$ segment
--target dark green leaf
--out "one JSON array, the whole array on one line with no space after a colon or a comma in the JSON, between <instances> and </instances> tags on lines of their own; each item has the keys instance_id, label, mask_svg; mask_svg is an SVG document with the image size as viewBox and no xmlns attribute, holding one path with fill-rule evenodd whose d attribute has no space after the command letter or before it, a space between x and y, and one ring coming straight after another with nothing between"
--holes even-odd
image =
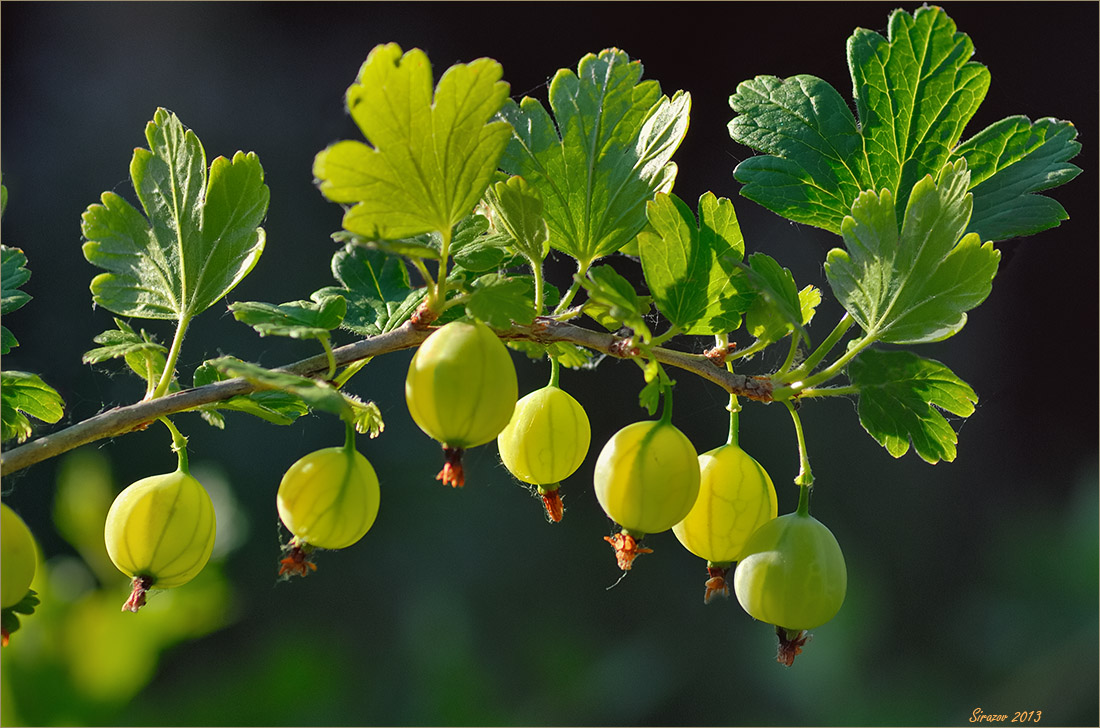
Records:
<instances>
[{"instance_id":1,"label":"dark green leaf","mask_svg":"<svg viewBox=\"0 0 1100 728\"><path fill-rule=\"evenodd\" d=\"M509 255L505 248L511 244L511 238L506 235L490 231L490 225L488 219L482 215L478 214L466 217L455 229L451 245L451 252L456 264L467 271L477 273L495 269L504 262Z\"/></svg>"},{"instance_id":2,"label":"dark green leaf","mask_svg":"<svg viewBox=\"0 0 1100 728\"><path fill-rule=\"evenodd\" d=\"M654 232L642 231L637 238L645 279L658 310L687 334L712 335L726 333L739 328L741 315L756 296L739 265L744 253L744 242L731 201L708 192L699 199L699 224L689 207L674 195L659 193L647 206L647 216Z\"/></svg>"},{"instance_id":3,"label":"dark green leaf","mask_svg":"<svg viewBox=\"0 0 1100 728\"><path fill-rule=\"evenodd\" d=\"M232 397L200 408L200 414L213 426L224 429L225 423L219 409L243 412L277 425L290 425L299 417L308 413L309 408L301 398L294 394L276 389L270 389ZM193 385L197 387L232 378L231 376L220 371L207 361L195 371Z\"/></svg>"},{"instance_id":4,"label":"dark green leaf","mask_svg":"<svg viewBox=\"0 0 1100 728\"><path fill-rule=\"evenodd\" d=\"M27 260L21 249L0 245L0 254L2 261L0 279L0 315L6 315L18 309L24 305L31 299L30 295L17 289L29 280L31 273L25 267ZM0 325L0 354L8 354L12 348L18 345L16 338L6 327Z\"/></svg>"},{"instance_id":5,"label":"dark green leaf","mask_svg":"<svg viewBox=\"0 0 1100 728\"><path fill-rule=\"evenodd\" d=\"M942 364L904 351L881 351L869 349L860 354L848 367L849 379L860 389L858 410L861 423L868 433L894 457L900 457L908 451L911 444L921 458L933 465L940 460L953 461L956 456L957 435L940 410L962 417L969 417L978 398L973 389Z\"/></svg>"},{"instance_id":6,"label":"dark green leaf","mask_svg":"<svg viewBox=\"0 0 1100 728\"><path fill-rule=\"evenodd\" d=\"M94 364L116 358L135 356L139 362L149 355L159 355L162 370L167 348L156 342L144 330L139 334L134 329L121 319L115 318L117 329L107 330L94 337L94 341L102 346L85 352L81 361L86 364ZM138 374L144 376L144 366Z\"/></svg>"},{"instance_id":7,"label":"dark green leaf","mask_svg":"<svg viewBox=\"0 0 1100 728\"><path fill-rule=\"evenodd\" d=\"M347 311L347 300L341 295L318 295L314 301L294 301L276 305L259 302L237 302L230 304L229 309L236 319L254 328L261 336L276 335L300 339L313 338L327 338L330 331L340 325Z\"/></svg>"},{"instance_id":8,"label":"dark green leaf","mask_svg":"<svg viewBox=\"0 0 1100 728\"><path fill-rule=\"evenodd\" d=\"M1000 256L990 243L982 244L976 233L964 234L971 214L971 196L966 191L970 177L964 160L946 167L937 185L929 176L915 186L899 233L895 217L895 203L888 189L881 196L867 191L860 196L842 227L846 250L835 249L829 252L825 266L826 275L838 300L870 337L890 343L909 344L939 341L955 334L966 324L966 311L980 304L989 294Z\"/></svg>"},{"instance_id":9,"label":"dark green leaf","mask_svg":"<svg viewBox=\"0 0 1100 728\"><path fill-rule=\"evenodd\" d=\"M474 281L470 295L466 303L467 314L482 321L493 328L506 329L514 322L521 324L529 324L534 320L533 285L530 279L525 277L509 277L494 273L483 276Z\"/></svg>"},{"instance_id":10,"label":"dark green leaf","mask_svg":"<svg viewBox=\"0 0 1100 728\"><path fill-rule=\"evenodd\" d=\"M344 328L364 336L372 336L392 330L409 319L425 295L425 289L411 289L408 271L400 258L384 254L380 251L349 243L334 255L332 261L332 273L343 287L328 287L316 292L314 296L341 294L347 301L347 312L341 324Z\"/></svg>"},{"instance_id":11,"label":"dark green leaf","mask_svg":"<svg viewBox=\"0 0 1100 728\"><path fill-rule=\"evenodd\" d=\"M731 137L772 156L753 157L738 165L734 176L745 185L741 194L788 218L839 233L841 222L862 190L892 189L901 213L914 183L925 175L938 173L987 91L990 76L984 66L968 61L974 50L968 36L955 32L955 25L940 8L923 7L912 15L896 10L890 17L888 39L869 30L857 29L848 42L848 56L859 119L858 123L839 94L823 80L805 74L784 80L765 75L741 84L729 103L739 115L729 125Z\"/></svg>"},{"instance_id":12,"label":"dark green leaf","mask_svg":"<svg viewBox=\"0 0 1100 728\"><path fill-rule=\"evenodd\" d=\"M0 372L0 425L2 425L2 441L7 441L14 438L21 443L27 440L32 434L32 427L28 416L50 423L54 423L60 420L64 413L64 403L60 395L37 375L18 371Z\"/></svg>"},{"instance_id":13,"label":"dark green leaf","mask_svg":"<svg viewBox=\"0 0 1100 728\"><path fill-rule=\"evenodd\" d=\"M2 276L0 276L0 314L6 315L18 309L24 305L31 299L30 295L18 289L31 278L31 272L26 268L27 260L21 249L0 245L0 255L2 255Z\"/></svg>"},{"instance_id":14,"label":"dark green leaf","mask_svg":"<svg viewBox=\"0 0 1100 728\"><path fill-rule=\"evenodd\" d=\"M345 395L329 383L280 371L272 370L228 356L211 360L205 363L222 374L231 377L241 377L262 389L278 391L296 396L310 408L336 414L346 419L354 417L355 411Z\"/></svg>"},{"instance_id":15,"label":"dark green leaf","mask_svg":"<svg viewBox=\"0 0 1100 728\"><path fill-rule=\"evenodd\" d=\"M95 302L115 313L133 317L180 320L190 318L222 298L250 272L262 252L266 233L258 226L267 211L269 193L258 158L252 153L237 152L231 161L219 156L210 166L208 183L205 151L194 133L185 129L176 116L160 108L145 130L150 149L135 149L130 174L145 216L121 197L109 191L83 213L84 254L88 261L108 271L95 277L91 286Z\"/></svg>"},{"instance_id":16,"label":"dark green leaf","mask_svg":"<svg viewBox=\"0 0 1100 728\"><path fill-rule=\"evenodd\" d=\"M1059 203L1036 193L1067 183L1081 172L1080 168L1066 162L1078 154L1081 144L1075 140L1077 132L1071 123L1045 118L1032 124L1025 116L1014 116L995 123L955 149L953 159L965 158L971 173L971 191L975 201L968 231L977 233L982 240L1003 240L1018 236L1033 234L1057 225L1069 216Z\"/></svg>"},{"instance_id":17,"label":"dark green leaf","mask_svg":"<svg viewBox=\"0 0 1100 728\"><path fill-rule=\"evenodd\" d=\"M585 269L596 259L611 253L632 240L645 224L645 203L657 192L670 190L677 170L671 158L686 133L690 108L690 95L679 91L671 100L662 96L657 81L640 81L643 67L620 50L610 49L581 58L577 72L561 68L550 83L549 98L553 119L540 102L525 96L519 104L509 101L500 114L513 125L516 133L501 161L502 170L522 177L541 194L551 246L577 258Z\"/></svg>"},{"instance_id":18,"label":"dark green leaf","mask_svg":"<svg viewBox=\"0 0 1100 728\"><path fill-rule=\"evenodd\" d=\"M346 100L350 113L371 146L357 141L341 141L318 153L313 166L323 194L334 202L354 205L344 215L344 228L372 239L401 239L432 231L448 231L472 211L488 185L511 134L508 124L491 120L507 97L509 86L500 80L503 71L497 62L484 58L450 67L440 79L433 95L431 66L425 54L417 48L404 53L393 43L375 47L361 68L356 82L348 89Z\"/></svg>"}]
</instances>

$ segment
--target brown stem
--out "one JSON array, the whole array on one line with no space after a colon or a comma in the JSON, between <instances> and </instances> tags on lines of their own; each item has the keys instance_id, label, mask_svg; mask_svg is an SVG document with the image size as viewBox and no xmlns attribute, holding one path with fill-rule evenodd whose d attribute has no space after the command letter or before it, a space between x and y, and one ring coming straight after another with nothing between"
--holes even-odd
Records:
<instances>
[{"instance_id":1,"label":"brown stem","mask_svg":"<svg viewBox=\"0 0 1100 728\"><path fill-rule=\"evenodd\" d=\"M235 378L112 409L66 428L39 438L3 453L0 459L0 475L5 476L88 443L142 429L157 418L257 391L260 387L241 378ZM530 325L513 325L510 329L496 332L504 339L526 340L544 344L559 342L570 343L618 358L624 358L623 337L587 329L546 318L540 318ZM771 401L772 382L768 377L733 374L702 357L656 346L653 350L654 357L660 362L686 370L720 386L731 394L760 401ZM341 366L372 357L417 346L431 333L432 328L410 321L389 332L334 349L333 354L336 364ZM326 355L322 354L284 366L278 370L304 376L328 373L330 363Z\"/></svg>"}]
</instances>

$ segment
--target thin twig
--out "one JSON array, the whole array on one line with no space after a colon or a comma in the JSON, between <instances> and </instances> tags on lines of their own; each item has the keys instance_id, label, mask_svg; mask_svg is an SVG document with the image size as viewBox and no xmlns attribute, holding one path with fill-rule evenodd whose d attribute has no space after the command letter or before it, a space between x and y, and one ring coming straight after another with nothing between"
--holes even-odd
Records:
<instances>
[{"instance_id":1,"label":"thin twig","mask_svg":"<svg viewBox=\"0 0 1100 728\"><path fill-rule=\"evenodd\" d=\"M0 475L5 476L88 443L142 429L157 418L257 391L260 387L242 378L235 378L108 410L71 426L9 450L0 456ZM548 318L539 318L529 326L513 325L510 330L496 332L504 339L533 341L544 344L559 342L570 343L617 358L628 358L639 354L629 348L629 340L613 334L594 331ZM771 401L772 384L770 378L733 374L706 359L675 350L656 347L653 352L657 361L686 370L718 385L732 394L760 401ZM338 366L417 346L432 332L432 328L407 322L395 330L334 349L332 354ZM303 376L325 375L330 371L330 361L325 353L284 366L278 370Z\"/></svg>"}]
</instances>

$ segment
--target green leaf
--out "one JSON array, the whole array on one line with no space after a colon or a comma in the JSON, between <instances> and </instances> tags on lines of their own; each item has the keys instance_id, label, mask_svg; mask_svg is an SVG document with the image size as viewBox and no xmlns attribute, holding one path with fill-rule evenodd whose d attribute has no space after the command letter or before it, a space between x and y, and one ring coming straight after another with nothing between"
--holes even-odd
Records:
<instances>
[{"instance_id":1,"label":"green leaf","mask_svg":"<svg viewBox=\"0 0 1100 728\"><path fill-rule=\"evenodd\" d=\"M166 364L166 348L157 342L144 330L138 333L130 326L119 318L115 318L116 329L105 331L95 337L94 341L104 346L90 350L83 355L82 362L86 364L95 364L114 358L123 358L130 369L152 387L159 380ZM178 391L179 385L173 378L168 391Z\"/></svg>"},{"instance_id":2,"label":"green leaf","mask_svg":"<svg viewBox=\"0 0 1100 728\"><path fill-rule=\"evenodd\" d=\"M546 345L539 344L531 341L514 340L506 342L508 347L521 352L533 360L541 360L548 356L552 356L558 360L560 365L573 369L590 368L594 366L595 355L587 349L575 345L562 342L556 342Z\"/></svg>"},{"instance_id":3,"label":"green leaf","mask_svg":"<svg viewBox=\"0 0 1100 728\"><path fill-rule=\"evenodd\" d=\"M360 410L362 403L350 395L346 395L327 382L269 369L231 357L226 356L211 360L205 363L227 377L241 377L264 390L274 390L293 395L298 398L310 408L335 414L354 424L366 417Z\"/></svg>"},{"instance_id":4,"label":"green leaf","mask_svg":"<svg viewBox=\"0 0 1100 728\"><path fill-rule=\"evenodd\" d=\"M759 339L776 341L793 331L808 340L803 324L807 323L802 295L797 288L791 272L765 253L755 253L749 257L748 279L759 294L752 305L748 319L750 332ZM806 294L811 300L813 294Z\"/></svg>"},{"instance_id":5,"label":"green leaf","mask_svg":"<svg viewBox=\"0 0 1100 728\"><path fill-rule=\"evenodd\" d=\"M582 57L576 73L568 69L558 70L548 89L553 118L537 100L525 96L519 104L509 101L500 114L514 126L515 135L501 161L501 168L510 174L522 176L542 197L551 246L580 260L582 271L598 258L610 254L632 240L646 223L645 204L658 191L670 191L677 169L671 158L687 131L691 95L679 91L672 99L662 96L657 81L640 81L643 66L619 50L609 49Z\"/></svg>"},{"instance_id":6,"label":"green leaf","mask_svg":"<svg viewBox=\"0 0 1100 728\"><path fill-rule=\"evenodd\" d=\"M1035 193L1065 184L1077 176L1082 169L1066 162L1078 154L1081 144L1075 140L1077 132L1071 123L1048 118L1041 119L1033 124L1024 116L1014 116L993 124L958 147L952 159L965 158L971 171L971 189L974 207L968 231L977 233L984 240L1005 240L1013 237L1033 234L1056 226L1069 215L1058 202Z\"/></svg>"},{"instance_id":7,"label":"green leaf","mask_svg":"<svg viewBox=\"0 0 1100 728\"><path fill-rule=\"evenodd\" d=\"M276 305L259 302L237 302L230 304L229 309L236 319L252 327L262 336L275 335L301 339L314 338L320 339L328 337L330 331L340 325L347 311L347 300L341 295L318 295L314 301L295 301Z\"/></svg>"},{"instance_id":8,"label":"green leaf","mask_svg":"<svg viewBox=\"0 0 1100 728\"><path fill-rule=\"evenodd\" d=\"M491 231L489 219L480 214L475 214L466 217L455 227L450 250L455 262L460 268L470 272L478 273L494 269L503 264L511 256L505 248L513 242L508 235ZM432 233L433 238L441 246L442 240L437 233Z\"/></svg>"},{"instance_id":9,"label":"green leaf","mask_svg":"<svg viewBox=\"0 0 1100 728\"><path fill-rule=\"evenodd\" d=\"M37 375L18 371L0 372L0 425L2 425L2 440L7 441L14 438L20 443L24 442L32 435L32 427L28 416L50 423L54 423L60 420L64 413L64 403L60 395Z\"/></svg>"},{"instance_id":10,"label":"green leaf","mask_svg":"<svg viewBox=\"0 0 1100 728\"><path fill-rule=\"evenodd\" d=\"M275 389L269 389L236 396L200 408L200 413L207 422L220 429L224 429L224 418L218 410L238 411L258 417L268 422L279 425L288 425L309 412L309 408L303 400L295 394ZM205 362L194 373L193 386L198 387L232 378L231 376L220 371L209 362Z\"/></svg>"},{"instance_id":11,"label":"green leaf","mask_svg":"<svg viewBox=\"0 0 1100 728\"><path fill-rule=\"evenodd\" d=\"M342 295L347 301L347 311L341 325L346 329L363 336L374 336L396 328L409 319L426 293L424 288L412 289L405 263L399 258L349 242L332 257L332 273L342 287L328 287L315 292L312 296Z\"/></svg>"},{"instance_id":12,"label":"green leaf","mask_svg":"<svg viewBox=\"0 0 1100 728\"><path fill-rule=\"evenodd\" d=\"M899 10L890 15L888 37L860 28L848 40L848 59L859 122L835 89L821 79L804 75L782 80L766 75L740 84L729 103L739 115L728 126L733 139L772 155L749 158L737 166L734 177L745 184L741 194L788 218L840 233L842 221L862 190L892 190L900 214L908 203L911 188L927 174L936 175L946 165L966 126L985 96L990 80L987 68L971 60L973 45L941 8L924 6L911 15Z\"/></svg>"},{"instance_id":13,"label":"green leaf","mask_svg":"<svg viewBox=\"0 0 1100 728\"><path fill-rule=\"evenodd\" d=\"M745 315L745 325L748 332L758 340L769 344L780 340L791 333L794 329L789 320L763 296L758 296ZM821 300L821 290L811 285L806 285L798 294L802 325L807 326L812 319Z\"/></svg>"},{"instance_id":14,"label":"green leaf","mask_svg":"<svg viewBox=\"0 0 1100 728\"><path fill-rule=\"evenodd\" d=\"M645 281L660 312L687 334L712 335L726 333L739 328L741 316L756 296L738 265L744 256L744 242L732 203L707 191L698 201L699 221L684 202L674 195L659 193L647 206L647 215L654 232L642 231L637 237Z\"/></svg>"},{"instance_id":15,"label":"green leaf","mask_svg":"<svg viewBox=\"0 0 1100 728\"><path fill-rule=\"evenodd\" d=\"M940 410L962 417L968 417L973 411L978 398L973 389L940 362L919 357L907 351L882 351L867 349L848 365L850 381L860 389L858 411L861 423L868 433L896 459L909 451L910 443L921 458L933 465L940 460L953 461L956 456L957 435Z\"/></svg>"},{"instance_id":16,"label":"green leaf","mask_svg":"<svg viewBox=\"0 0 1100 728\"><path fill-rule=\"evenodd\" d=\"M966 323L966 311L980 304L989 294L1000 256L989 241L983 245L975 233L964 234L970 217L972 198L966 191L970 177L964 160L947 167L937 184L928 176L915 186L899 233L895 215L895 203L889 190L862 193L842 226L846 250L831 249L824 267L835 296L871 338L891 343L910 344L938 341L956 334Z\"/></svg>"},{"instance_id":17,"label":"green leaf","mask_svg":"<svg viewBox=\"0 0 1100 728\"><path fill-rule=\"evenodd\" d=\"M167 350L164 346L158 343L148 334L143 330L139 335L134 329L121 319L115 318L117 329L107 330L92 339L103 346L85 352L81 361L86 364L96 364L113 358L128 357L136 355L140 361L148 354L160 353L163 366L163 355Z\"/></svg>"},{"instance_id":18,"label":"green leaf","mask_svg":"<svg viewBox=\"0 0 1100 728\"><path fill-rule=\"evenodd\" d=\"M543 215L543 202L538 190L521 177L514 176L493 185L487 190L487 201L494 214L498 226L506 232L512 242L513 247L535 265L544 260L549 252L549 229Z\"/></svg>"},{"instance_id":19,"label":"green leaf","mask_svg":"<svg viewBox=\"0 0 1100 728\"><path fill-rule=\"evenodd\" d=\"M584 312L610 330L616 330L624 324L638 331L643 331L647 339L649 333L643 317L649 312L651 301L650 297L639 296L630 282L618 273L609 265L600 265L590 269L582 283L589 295L589 299L584 305Z\"/></svg>"},{"instance_id":20,"label":"green leaf","mask_svg":"<svg viewBox=\"0 0 1100 728\"><path fill-rule=\"evenodd\" d=\"M0 245L0 315L6 315L20 308L31 299L30 295L17 289L29 280L31 273L25 267L27 260L21 249ZM18 343L14 335L5 327L0 324L0 354L8 354Z\"/></svg>"},{"instance_id":21,"label":"green leaf","mask_svg":"<svg viewBox=\"0 0 1100 728\"><path fill-rule=\"evenodd\" d=\"M175 115L160 108L145 130L150 149L135 149L130 169L132 182L145 216L114 192L104 192L100 204L91 205L82 215L83 251L88 261L108 271L94 277L91 287L95 303L117 314L143 318L184 320L193 317L223 297L250 272L264 249L265 233L259 225L267 211L270 191L263 182L263 171L256 154L237 152L231 161L220 156L210 165L208 182L205 151L194 133L186 129Z\"/></svg>"},{"instance_id":22,"label":"green leaf","mask_svg":"<svg viewBox=\"0 0 1100 728\"><path fill-rule=\"evenodd\" d=\"M533 302L533 282L527 277L510 277L493 273L482 276L474 281L466 306L467 314L482 321L493 328L506 329L514 322L527 325L533 322L535 314Z\"/></svg>"},{"instance_id":23,"label":"green leaf","mask_svg":"<svg viewBox=\"0 0 1100 728\"><path fill-rule=\"evenodd\" d=\"M0 623L7 638L21 628L19 614L30 615L34 613L36 608L41 602L34 590L30 589L24 597L14 605L0 610Z\"/></svg>"},{"instance_id":24,"label":"green leaf","mask_svg":"<svg viewBox=\"0 0 1100 728\"><path fill-rule=\"evenodd\" d=\"M401 239L432 231L448 231L472 211L488 185L512 132L506 123L491 120L508 95L509 85L501 81L502 69L496 61L484 58L450 67L440 79L433 96L431 67L426 55L416 48L403 55L400 47L393 43L374 47L360 70L356 82L347 90L347 108L371 146L358 141L340 141L317 154L313 169L323 194L334 202L354 205L345 213L343 224L347 230L375 239Z\"/></svg>"}]
</instances>

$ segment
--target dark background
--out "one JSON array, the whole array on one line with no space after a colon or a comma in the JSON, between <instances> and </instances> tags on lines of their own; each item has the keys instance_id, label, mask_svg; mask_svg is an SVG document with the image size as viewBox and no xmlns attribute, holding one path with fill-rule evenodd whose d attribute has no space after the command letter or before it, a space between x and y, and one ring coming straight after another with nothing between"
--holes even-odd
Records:
<instances>
[{"instance_id":1,"label":"dark background","mask_svg":"<svg viewBox=\"0 0 1100 728\"><path fill-rule=\"evenodd\" d=\"M962 724L973 714L1041 710L1043 724L1097 724L1097 5L1093 3L948 3L944 7L992 73L992 86L965 137L1010 114L1070 119L1079 130L1081 176L1051 193L1072 216L1056 230L998 245L1005 255L991 295L956 338L917 350L952 367L982 398L973 417L952 422L961 435L957 462L929 466L911 453L896 461L863 432L850 401L812 402L801 408L817 482L813 513L834 530L850 569L847 603L789 670L774 663L774 635L730 602L702 605L703 565L666 533L650 538L653 553L622 581L603 538L612 528L593 498L590 472L600 445L617 428L646 416L637 406L638 368L610 360L593 372L563 372L562 384L588 407L595 439L588 461L564 484L566 520L552 527L501 466L492 444L469 454L469 486L456 492L434 482L439 451L409 420L400 390L409 351L373 361L349 386L383 408L386 434L359 443L384 483L382 512L373 530L352 550L324 555L319 572L303 582L274 583L278 543L273 497L281 474L300 454L341 442L342 426L330 416L309 417L283 429L230 413L223 433L186 414L175 419L191 438L191 459L226 481L238 502L237 547L225 563L234 597L224 628L165 651L151 683L131 701L79 701L63 689L66 667L52 674L5 647L4 713L29 723L244 724ZM749 251L766 251L792 270L799 284L825 285L821 261L838 238L778 218L739 196L731 170L752 152L728 139L729 97L738 82L760 74L813 73L851 96L843 44L857 25L884 32L893 4L871 3L336 3L4 3L2 9L2 170L10 201L2 222L4 244L24 248L34 277L23 287L35 300L4 319L21 342L2 366L39 373L66 398L65 425L142 396L141 384L112 365L85 367L79 359L112 316L92 307L87 283L97 271L81 256L80 214L108 188L135 202L128 175L129 157L158 105L172 109L203 141L209 160L242 149L259 153L271 191L266 253L228 300L292 301L332 282L328 266L341 213L312 185L312 157L330 142L361 136L343 110L343 94L371 47L389 41L426 50L436 70L483 55L500 60L514 96L544 97L553 72L607 46L625 49L668 94L683 88L693 93L692 125L678 154L677 194L691 202L707 189L734 200ZM218 306L192 323L179 366L185 383L201 361L226 352L273 366L316 353L309 345L259 338ZM742 416L742 443L774 476L783 513L795 507L796 448L787 411L748 403ZM59 458L4 481L4 498L28 519L50 564L71 561L73 549L48 524ZM684 374L677 389L675 420L702 452L724 441L725 394ZM163 427L86 448L109 456L117 486L175 466ZM542 386L547 367L516 358L522 391ZM828 290L811 334L820 341L840 313ZM170 326L134 321L168 342Z\"/></svg>"}]
</instances>

